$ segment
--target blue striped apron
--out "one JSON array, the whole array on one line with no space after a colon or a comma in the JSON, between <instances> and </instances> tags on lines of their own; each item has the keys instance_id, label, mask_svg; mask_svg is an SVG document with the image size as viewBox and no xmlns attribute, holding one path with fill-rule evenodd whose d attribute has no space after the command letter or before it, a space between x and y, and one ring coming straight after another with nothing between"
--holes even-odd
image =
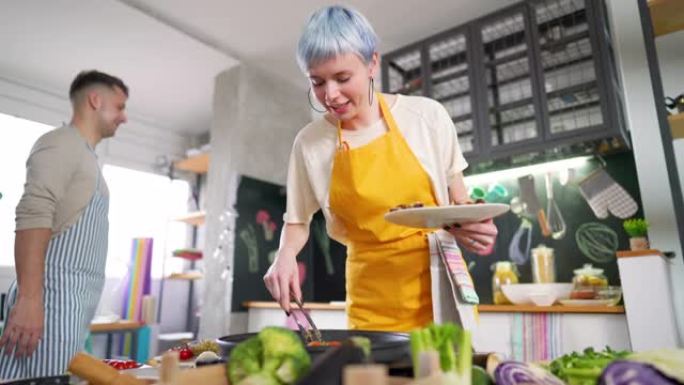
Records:
<instances>
[{"instance_id":1,"label":"blue striped apron","mask_svg":"<svg viewBox=\"0 0 684 385\"><path fill-rule=\"evenodd\" d=\"M74 225L50 240L45 258L44 292L43 296L45 312L43 337L32 355L28 357L17 358L0 353L0 379L28 378L63 374L74 354L82 350L104 286L108 236L108 197L100 192L100 183L105 183L99 171L95 191L82 215ZM17 300L16 281L11 285L5 310L6 315Z\"/></svg>"}]
</instances>

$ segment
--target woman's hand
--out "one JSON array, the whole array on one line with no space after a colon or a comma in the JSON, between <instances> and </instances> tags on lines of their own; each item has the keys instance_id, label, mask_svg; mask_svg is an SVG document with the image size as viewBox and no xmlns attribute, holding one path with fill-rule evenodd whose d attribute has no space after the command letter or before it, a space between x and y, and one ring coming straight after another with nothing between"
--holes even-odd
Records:
<instances>
[{"instance_id":1,"label":"woman's hand","mask_svg":"<svg viewBox=\"0 0 684 385\"><path fill-rule=\"evenodd\" d=\"M460 224L455 224L451 226L447 226L443 229L447 231L457 240L459 245L467 250L479 255L488 255L492 252L498 231L492 219L480 222L476 222Z\"/></svg>"},{"instance_id":2,"label":"woman's hand","mask_svg":"<svg viewBox=\"0 0 684 385\"><path fill-rule=\"evenodd\" d=\"M279 252L277 256L263 278L267 289L275 300L279 303L282 309L289 313L290 309L291 293L297 298L301 300L302 297L299 285L299 273L296 258L295 256L288 256L283 253Z\"/></svg>"}]
</instances>

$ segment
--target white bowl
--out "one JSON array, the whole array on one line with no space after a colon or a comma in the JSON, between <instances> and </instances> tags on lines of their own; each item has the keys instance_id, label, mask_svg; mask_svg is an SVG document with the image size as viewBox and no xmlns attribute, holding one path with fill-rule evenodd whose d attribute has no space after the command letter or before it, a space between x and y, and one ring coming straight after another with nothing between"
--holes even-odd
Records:
<instances>
[{"instance_id":1,"label":"white bowl","mask_svg":"<svg viewBox=\"0 0 684 385\"><path fill-rule=\"evenodd\" d=\"M570 293L573 287L572 283L555 283L535 284L529 283L527 284L507 284L501 286L503 293L513 304L520 305L525 305L534 304L540 306L550 306L558 300L569 298Z\"/></svg>"}]
</instances>

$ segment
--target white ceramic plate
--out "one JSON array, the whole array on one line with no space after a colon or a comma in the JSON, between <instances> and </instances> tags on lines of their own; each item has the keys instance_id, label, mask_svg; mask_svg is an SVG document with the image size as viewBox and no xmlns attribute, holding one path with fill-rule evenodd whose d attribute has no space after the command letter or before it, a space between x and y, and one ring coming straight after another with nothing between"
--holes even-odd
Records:
<instances>
[{"instance_id":1,"label":"white ceramic plate","mask_svg":"<svg viewBox=\"0 0 684 385\"><path fill-rule=\"evenodd\" d=\"M615 304L615 300L611 299L567 299L563 300L559 300L560 303L565 306L611 306Z\"/></svg>"},{"instance_id":2,"label":"white ceramic plate","mask_svg":"<svg viewBox=\"0 0 684 385\"><path fill-rule=\"evenodd\" d=\"M385 215L386 220L395 224L417 228L439 228L457 223L461 223L477 222L496 217L509 211L510 206L506 204L496 203L486 203L482 204L473 204L449 206L425 207L402 209L396 211L390 212Z\"/></svg>"}]
</instances>

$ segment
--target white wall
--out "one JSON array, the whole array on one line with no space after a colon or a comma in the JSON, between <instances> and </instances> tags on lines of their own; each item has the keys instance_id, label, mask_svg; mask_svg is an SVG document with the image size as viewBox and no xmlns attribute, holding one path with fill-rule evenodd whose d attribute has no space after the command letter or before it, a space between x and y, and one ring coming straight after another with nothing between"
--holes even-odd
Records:
<instances>
[{"instance_id":1,"label":"white wall","mask_svg":"<svg viewBox=\"0 0 684 385\"><path fill-rule=\"evenodd\" d=\"M190 146L191 138L182 136L172 132L162 127L155 126L129 113L129 119L126 124L119 127L115 137L105 140L96 148L101 162L148 172L160 172L154 166L159 157L168 156L178 159L183 157L185 150ZM10 79L0 77L0 112L6 114L54 126L58 126L70 120L71 114L71 108L67 95L67 89L60 92L42 89L29 84Z\"/></svg>"},{"instance_id":2,"label":"white wall","mask_svg":"<svg viewBox=\"0 0 684 385\"><path fill-rule=\"evenodd\" d=\"M674 298L678 319L679 336L672 336L679 339L679 345L683 345L684 327L684 264L674 211L673 198L667 172L667 166L663 151L663 139L660 134L657 114L655 104L663 102L654 99L637 1L609 0L608 5L613 32L618 64L624 88L626 117L630 128L643 207L646 218L650 224L649 235L652 248L676 252L676 258L672 262L672 282L674 290ZM666 93L671 87L670 81L681 85L681 76L675 67L681 59L672 59L669 52L667 57L660 59L665 75ZM684 153L679 149L678 158L682 158ZM681 39L681 34L672 38L677 40ZM673 44L668 40L664 40L665 44ZM680 165L679 172L684 171ZM682 50L678 47L679 56Z\"/></svg>"}]
</instances>

